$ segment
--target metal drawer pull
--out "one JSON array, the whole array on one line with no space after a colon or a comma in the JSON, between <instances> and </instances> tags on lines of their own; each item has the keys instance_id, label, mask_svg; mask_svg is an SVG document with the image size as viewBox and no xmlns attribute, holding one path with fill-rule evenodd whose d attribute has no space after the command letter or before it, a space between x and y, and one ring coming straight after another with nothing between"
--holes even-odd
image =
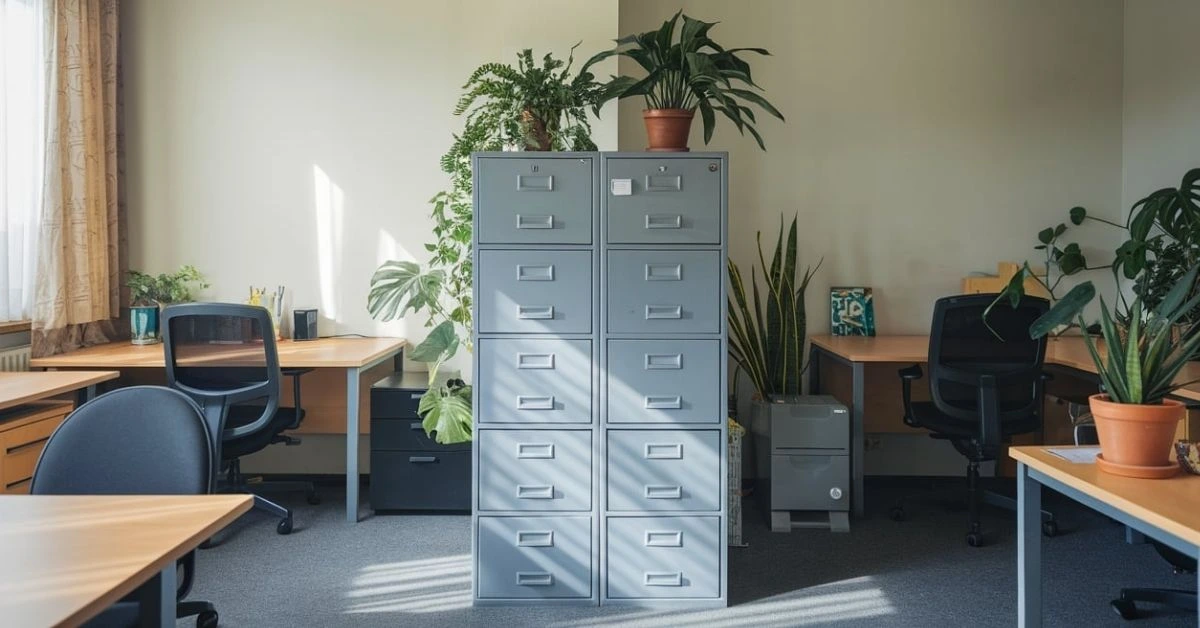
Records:
<instances>
[{"instance_id":1,"label":"metal drawer pull","mask_svg":"<svg viewBox=\"0 0 1200 628\"><path fill-rule=\"evenodd\" d=\"M645 280L650 281L678 281L682 280L682 269L681 264L645 264Z\"/></svg>"},{"instance_id":2,"label":"metal drawer pull","mask_svg":"<svg viewBox=\"0 0 1200 628\"><path fill-rule=\"evenodd\" d=\"M519 443L517 449L517 455L518 459L554 459L554 445L549 443Z\"/></svg>"},{"instance_id":3,"label":"metal drawer pull","mask_svg":"<svg viewBox=\"0 0 1200 628\"><path fill-rule=\"evenodd\" d=\"M518 586L553 586L553 575L548 572L516 572L516 582Z\"/></svg>"},{"instance_id":4,"label":"metal drawer pull","mask_svg":"<svg viewBox=\"0 0 1200 628\"><path fill-rule=\"evenodd\" d=\"M425 393L423 392L414 392L410 394L410 399L413 400L419 400L424 397Z\"/></svg>"},{"instance_id":5,"label":"metal drawer pull","mask_svg":"<svg viewBox=\"0 0 1200 628\"><path fill-rule=\"evenodd\" d=\"M408 460L411 463L434 463L438 462L438 458L434 456L410 456Z\"/></svg>"},{"instance_id":6,"label":"metal drawer pull","mask_svg":"<svg viewBox=\"0 0 1200 628\"><path fill-rule=\"evenodd\" d=\"M554 485L517 485L517 495L518 499L553 499L554 489Z\"/></svg>"},{"instance_id":7,"label":"metal drawer pull","mask_svg":"<svg viewBox=\"0 0 1200 628\"><path fill-rule=\"evenodd\" d=\"M516 214L516 229L553 229L554 225L554 215L528 215Z\"/></svg>"},{"instance_id":8,"label":"metal drawer pull","mask_svg":"<svg viewBox=\"0 0 1200 628\"><path fill-rule=\"evenodd\" d=\"M421 421L410 422L410 430L415 431L423 431L423 425Z\"/></svg>"},{"instance_id":9,"label":"metal drawer pull","mask_svg":"<svg viewBox=\"0 0 1200 628\"><path fill-rule=\"evenodd\" d=\"M682 216L677 214L676 215L654 214L645 214L645 229L678 229L682 227Z\"/></svg>"},{"instance_id":10,"label":"metal drawer pull","mask_svg":"<svg viewBox=\"0 0 1200 628\"><path fill-rule=\"evenodd\" d=\"M41 438L25 443L14 446L6 449L6 454L10 455L42 445L49 439L49 435Z\"/></svg>"},{"instance_id":11,"label":"metal drawer pull","mask_svg":"<svg viewBox=\"0 0 1200 628\"><path fill-rule=\"evenodd\" d=\"M675 485L645 485L644 490L645 499L682 499L682 490L681 486Z\"/></svg>"},{"instance_id":12,"label":"metal drawer pull","mask_svg":"<svg viewBox=\"0 0 1200 628\"><path fill-rule=\"evenodd\" d=\"M644 547L682 547L682 531L645 531Z\"/></svg>"},{"instance_id":13,"label":"metal drawer pull","mask_svg":"<svg viewBox=\"0 0 1200 628\"><path fill-rule=\"evenodd\" d=\"M682 397L677 395L675 396L646 396L644 399L644 405L645 409L682 409Z\"/></svg>"},{"instance_id":14,"label":"metal drawer pull","mask_svg":"<svg viewBox=\"0 0 1200 628\"><path fill-rule=\"evenodd\" d=\"M645 178L645 187L647 191L680 191L682 187L681 176L677 175L647 175Z\"/></svg>"},{"instance_id":15,"label":"metal drawer pull","mask_svg":"<svg viewBox=\"0 0 1200 628\"><path fill-rule=\"evenodd\" d=\"M682 369L682 354L677 353L675 354L645 354L645 364L644 368L647 370L670 369Z\"/></svg>"},{"instance_id":16,"label":"metal drawer pull","mask_svg":"<svg viewBox=\"0 0 1200 628\"><path fill-rule=\"evenodd\" d=\"M682 443L646 443L644 447L644 458L649 459L683 459Z\"/></svg>"},{"instance_id":17,"label":"metal drawer pull","mask_svg":"<svg viewBox=\"0 0 1200 628\"><path fill-rule=\"evenodd\" d=\"M542 192L549 191L553 191L553 175L518 175L517 187L517 191L537 191Z\"/></svg>"},{"instance_id":18,"label":"metal drawer pull","mask_svg":"<svg viewBox=\"0 0 1200 628\"><path fill-rule=\"evenodd\" d=\"M649 320L654 319L682 319L682 307L679 305L647 305L645 308L645 319Z\"/></svg>"},{"instance_id":19,"label":"metal drawer pull","mask_svg":"<svg viewBox=\"0 0 1200 628\"><path fill-rule=\"evenodd\" d=\"M518 395L516 407L519 410L553 410L555 406L555 400L554 396L530 396Z\"/></svg>"},{"instance_id":20,"label":"metal drawer pull","mask_svg":"<svg viewBox=\"0 0 1200 628\"><path fill-rule=\"evenodd\" d=\"M554 318L554 306L518 306L518 319L527 320L548 320Z\"/></svg>"},{"instance_id":21,"label":"metal drawer pull","mask_svg":"<svg viewBox=\"0 0 1200 628\"><path fill-rule=\"evenodd\" d=\"M517 353L517 369L554 369L555 357L554 353L541 354Z\"/></svg>"},{"instance_id":22,"label":"metal drawer pull","mask_svg":"<svg viewBox=\"0 0 1200 628\"><path fill-rule=\"evenodd\" d=\"M667 586L678 587L682 586L682 572L644 572L644 586Z\"/></svg>"},{"instance_id":23,"label":"metal drawer pull","mask_svg":"<svg viewBox=\"0 0 1200 628\"><path fill-rule=\"evenodd\" d=\"M517 264L517 281L554 281L554 265L531 265Z\"/></svg>"},{"instance_id":24,"label":"metal drawer pull","mask_svg":"<svg viewBox=\"0 0 1200 628\"><path fill-rule=\"evenodd\" d=\"M554 545L553 540L553 531L517 531L517 545L520 547L551 547Z\"/></svg>"}]
</instances>

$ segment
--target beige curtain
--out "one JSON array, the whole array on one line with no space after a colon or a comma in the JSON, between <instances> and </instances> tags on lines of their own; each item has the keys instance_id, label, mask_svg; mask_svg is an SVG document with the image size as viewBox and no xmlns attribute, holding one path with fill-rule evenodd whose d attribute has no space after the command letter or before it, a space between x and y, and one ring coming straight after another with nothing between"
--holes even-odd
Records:
<instances>
[{"instance_id":1,"label":"beige curtain","mask_svg":"<svg viewBox=\"0 0 1200 628\"><path fill-rule=\"evenodd\" d=\"M39 229L33 310L33 355L48 355L115 339L128 327L120 324L122 279L126 268L125 215L121 182L120 92L118 54L118 0L51 0L52 8L47 13L47 99L44 203Z\"/></svg>"}]
</instances>

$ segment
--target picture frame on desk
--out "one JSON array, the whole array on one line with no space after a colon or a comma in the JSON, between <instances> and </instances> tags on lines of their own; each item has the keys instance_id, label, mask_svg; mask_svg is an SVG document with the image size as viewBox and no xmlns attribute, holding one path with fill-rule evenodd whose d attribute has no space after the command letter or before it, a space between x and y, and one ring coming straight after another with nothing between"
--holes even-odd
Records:
<instances>
[{"instance_id":1,"label":"picture frame on desk","mask_svg":"<svg viewBox=\"0 0 1200 628\"><path fill-rule=\"evenodd\" d=\"M868 287L830 287L830 334L836 336L875 336L875 319L872 289Z\"/></svg>"}]
</instances>

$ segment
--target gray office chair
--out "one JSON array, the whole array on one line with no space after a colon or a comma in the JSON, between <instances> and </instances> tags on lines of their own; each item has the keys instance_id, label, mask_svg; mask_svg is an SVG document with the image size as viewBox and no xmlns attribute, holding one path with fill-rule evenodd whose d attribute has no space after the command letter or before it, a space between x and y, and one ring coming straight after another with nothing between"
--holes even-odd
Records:
<instances>
[{"instance_id":1,"label":"gray office chair","mask_svg":"<svg viewBox=\"0 0 1200 628\"><path fill-rule=\"evenodd\" d=\"M115 390L95 398L70 414L49 439L34 470L30 493L37 495L207 494L211 492L213 475L213 447L211 437L198 406L186 396L168 388L153 386L139 386ZM193 550L178 562L184 573L177 590L176 617L196 616L198 628L217 627L219 615L211 603L202 601L182 601L190 592L194 580L195 554ZM138 606L136 594L127 597L96 618L96 625L131 625L136 621Z\"/></svg>"},{"instance_id":2,"label":"gray office chair","mask_svg":"<svg viewBox=\"0 0 1200 628\"><path fill-rule=\"evenodd\" d=\"M281 370L270 315L264 307L225 303L191 303L169 306L163 310L163 337L168 385L186 394L199 404L217 444L216 466L226 472L226 480L219 490L253 494L255 508L278 517L277 532L285 535L293 530L293 516L291 510L265 498L258 492L270 490L303 490L310 504L318 504L319 498L312 482L262 481L251 485L241 473L240 458L273 444L298 445L301 439L283 434L299 427L304 417L301 401L300 376L312 369ZM281 385L284 374L293 378L293 407L280 407Z\"/></svg>"}]
</instances>

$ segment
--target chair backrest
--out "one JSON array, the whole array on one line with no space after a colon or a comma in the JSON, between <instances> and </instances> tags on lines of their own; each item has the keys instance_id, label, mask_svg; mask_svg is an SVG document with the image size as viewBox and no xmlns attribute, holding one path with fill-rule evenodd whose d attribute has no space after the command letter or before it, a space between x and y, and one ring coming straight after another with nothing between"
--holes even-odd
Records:
<instances>
[{"instance_id":1,"label":"chair backrest","mask_svg":"<svg viewBox=\"0 0 1200 628\"><path fill-rule=\"evenodd\" d=\"M278 408L282 378L272 322L268 311L263 307L228 303L190 303L169 306L163 310L163 335L167 380L169 385L193 398L201 406L220 447L220 441L243 437L265 428ZM262 415L252 423L226 429L225 422L229 405L254 402L262 407Z\"/></svg>"},{"instance_id":2,"label":"chair backrest","mask_svg":"<svg viewBox=\"0 0 1200 628\"><path fill-rule=\"evenodd\" d=\"M935 303L928 356L930 391L933 402L941 413L965 420L977 420L986 401L981 398L981 387L985 379L993 384L1000 423L1041 415L1043 382L1042 369L1046 346L1046 338L1031 339L1029 333L1030 325L1050 308L1047 300L1034 297L1023 297L1015 308L1007 302L998 303L989 313L985 324L983 313L996 298L996 294L976 294L941 298Z\"/></svg>"},{"instance_id":3,"label":"chair backrest","mask_svg":"<svg viewBox=\"0 0 1200 628\"><path fill-rule=\"evenodd\" d=\"M137 386L114 390L89 401L70 414L48 440L34 471L31 486L32 494L203 494L211 492L213 479L213 444L203 416L197 404L182 393L160 386Z\"/></svg>"}]
</instances>

